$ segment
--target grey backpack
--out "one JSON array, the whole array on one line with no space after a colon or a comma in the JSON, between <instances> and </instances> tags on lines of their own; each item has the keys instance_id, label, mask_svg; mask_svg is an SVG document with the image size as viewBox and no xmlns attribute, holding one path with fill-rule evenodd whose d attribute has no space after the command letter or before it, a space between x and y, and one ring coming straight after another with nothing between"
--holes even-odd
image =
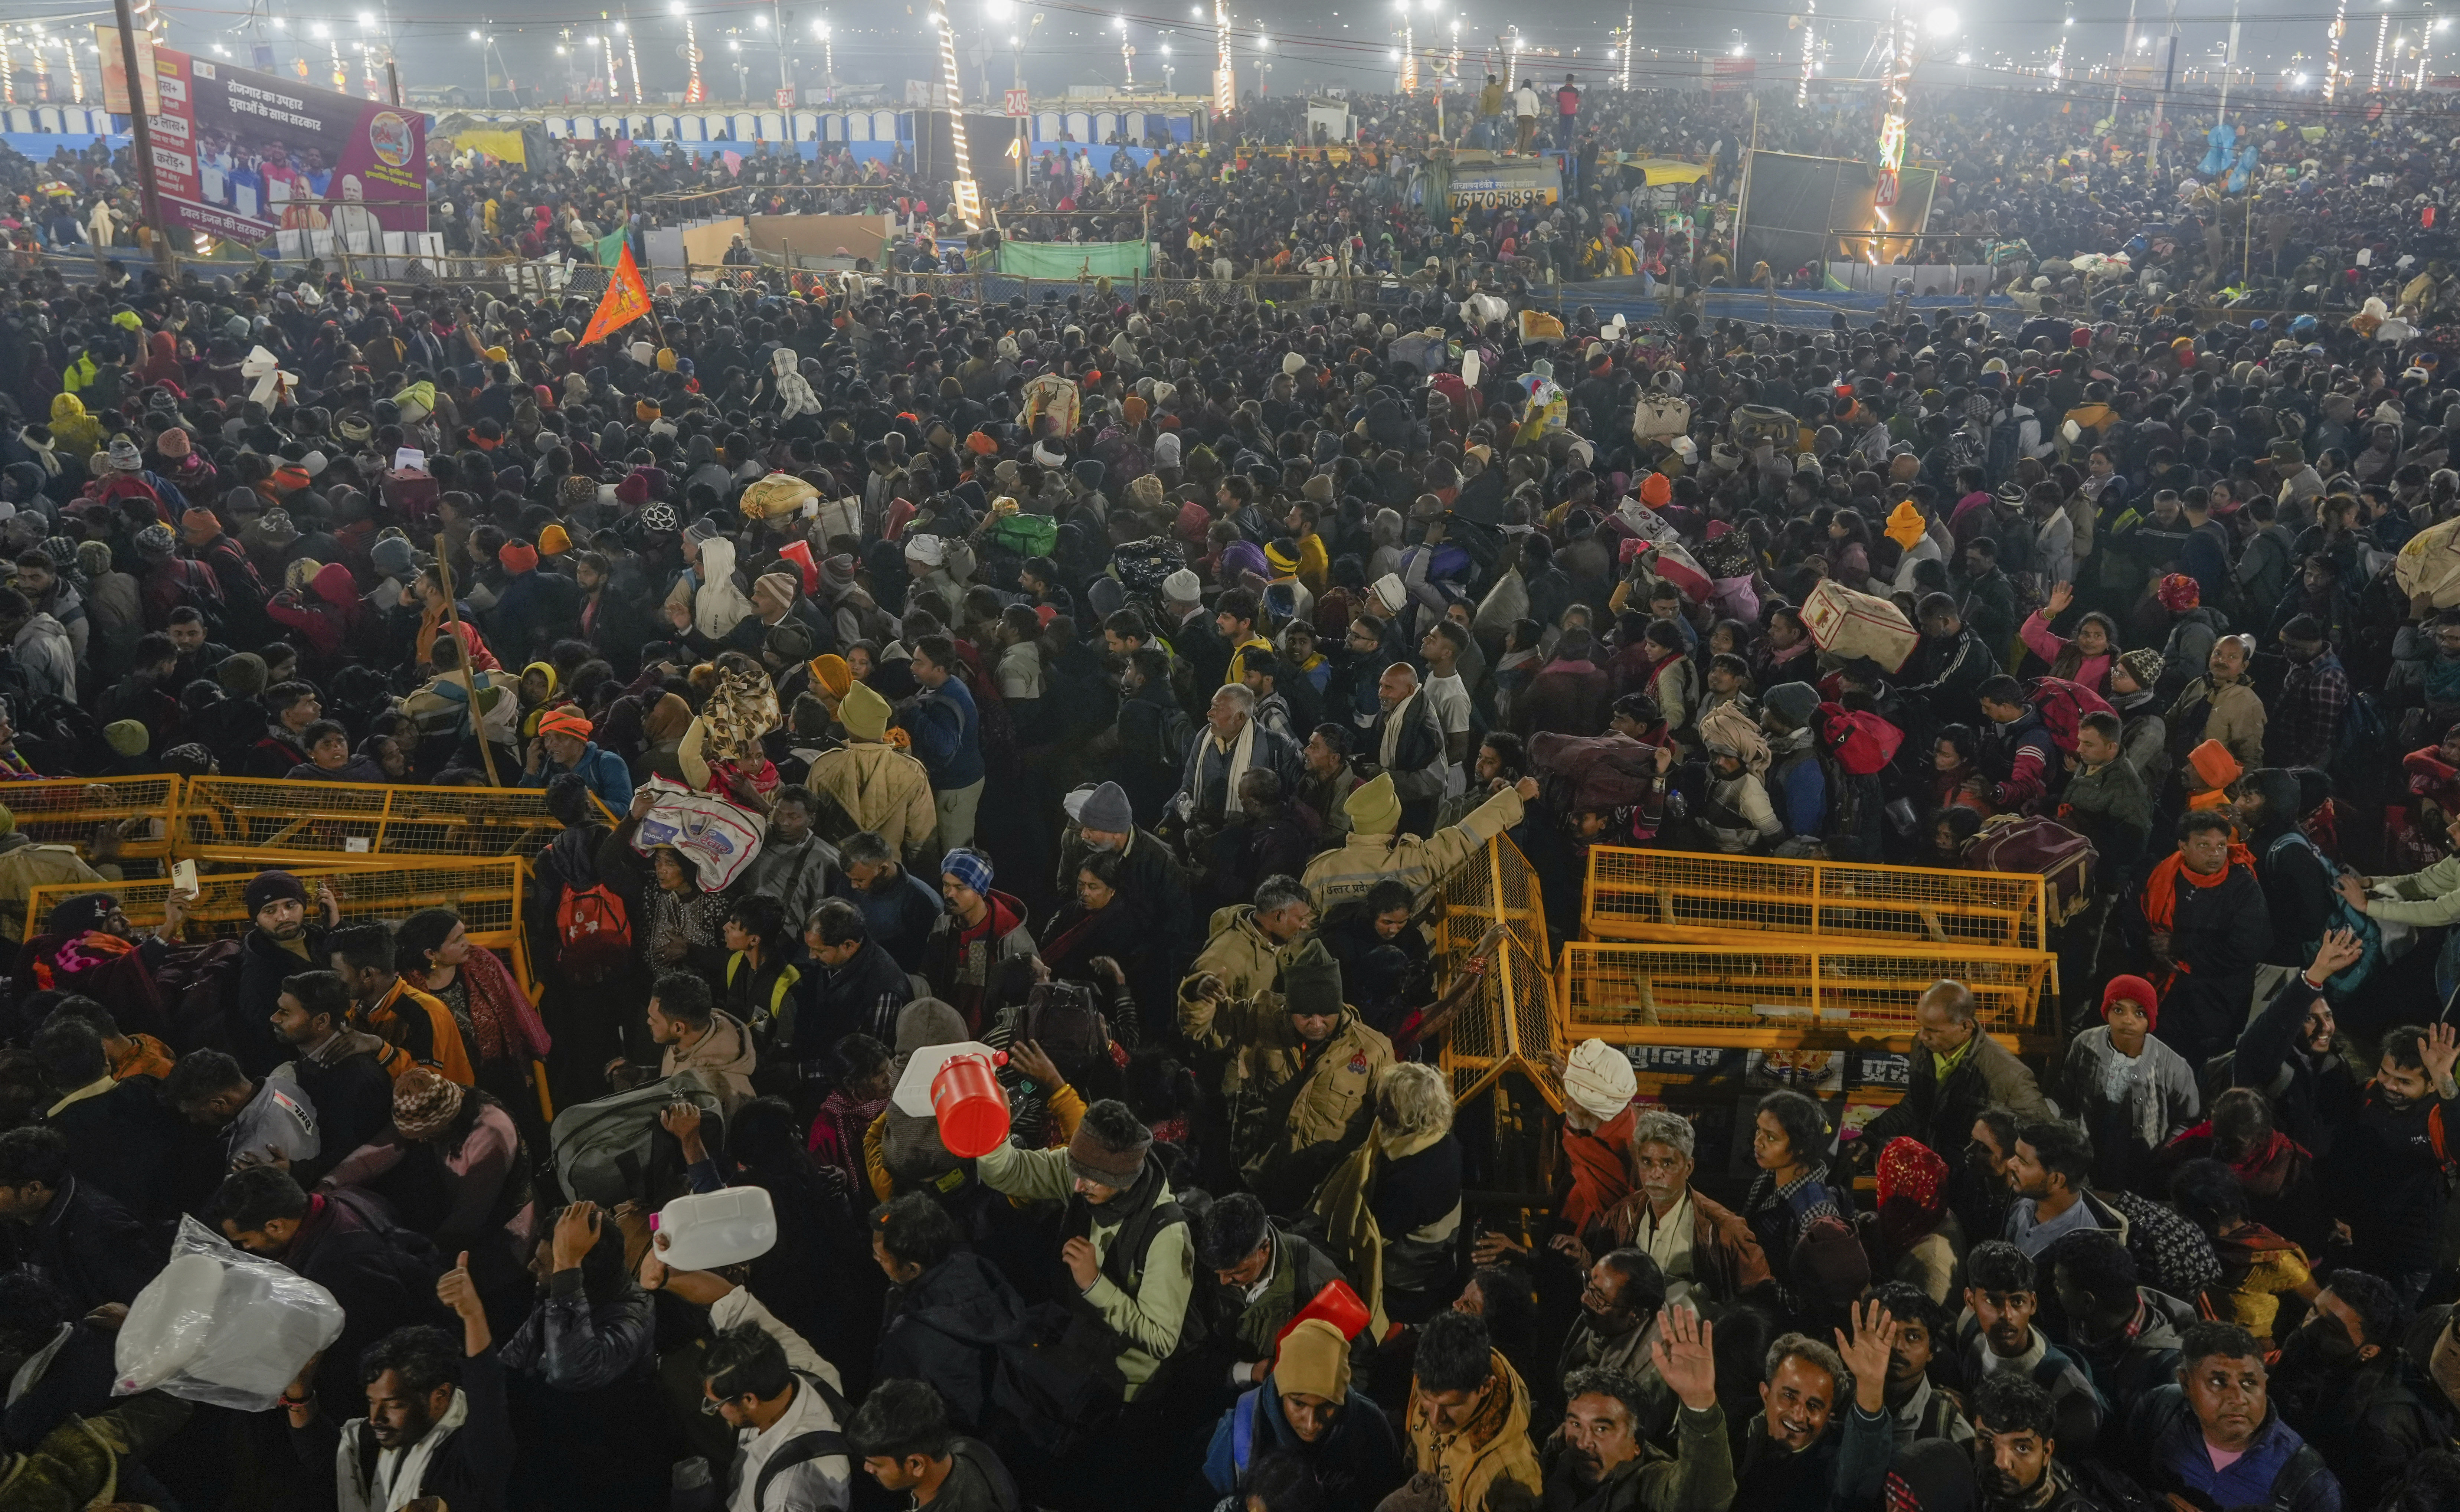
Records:
<instances>
[{"instance_id":1,"label":"grey backpack","mask_svg":"<svg viewBox=\"0 0 2460 1512\"><path fill-rule=\"evenodd\" d=\"M608 1208L629 1198L654 1208L686 1190L685 1164L679 1143L659 1124L662 1111L676 1100L691 1101L702 1110L702 1137L713 1148L723 1142L722 1103L714 1082L698 1068L686 1067L668 1077L604 1097L570 1106L558 1113L550 1129L555 1177L569 1200L588 1200Z\"/></svg>"}]
</instances>

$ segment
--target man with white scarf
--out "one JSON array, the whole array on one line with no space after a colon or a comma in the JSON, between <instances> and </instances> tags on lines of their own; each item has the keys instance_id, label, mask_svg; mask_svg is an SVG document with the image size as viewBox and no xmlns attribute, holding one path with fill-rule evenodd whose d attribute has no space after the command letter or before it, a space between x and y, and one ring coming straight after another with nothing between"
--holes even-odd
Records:
<instances>
[{"instance_id":1,"label":"man with white scarf","mask_svg":"<svg viewBox=\"0 0 2460 1512\"><path fill-rule=\"evenodd\" d=\"M357 1372L366 1388L368 1415L336 1426L313 1395L314 1374L306 1372L281 1395L294 1437L310 1464L319 1451L333 1455L338 1512L397 1512L422 1498L434 1498L450 1507L503 1507L514 1449L500 1364L464 1251L436 1286L437 1297L460 1319L462 1338L457 1359L446 1331L424 1325L396 1330L366 1352Z\"/></svg>"},{"instance_id":2,"label":"man with white scarf","mask_svg":"<svg viewBox=\"0 0 2460 1512\"><path fill-rule=\"evenodd\" d=\"M1302 770L1298 749L1289 737L1262 726L1252 717L1257 697L1253 690L1241 682L1219 687L1207 709L1207 729L1195 735L1186 756L1177 805L1181 819L1198 831L1215 831L1243 815L1239 789L1242 778L1250 769L1269 769L1281 777L1283 792L1294 792Z\"/></svg>"}]
</instances>

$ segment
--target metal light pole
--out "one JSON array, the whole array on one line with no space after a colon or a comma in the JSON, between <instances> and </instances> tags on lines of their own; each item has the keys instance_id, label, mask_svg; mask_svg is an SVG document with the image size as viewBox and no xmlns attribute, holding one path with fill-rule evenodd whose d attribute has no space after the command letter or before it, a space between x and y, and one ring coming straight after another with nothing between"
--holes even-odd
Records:
<instances>
[{"instance_id":1,"label":"metal light pole","mask_svg":"<svg viewBox=\"0 0 2460 1512\"><path fill-rule=\"evenodd\" d=\"M1815 57L1814 46L1816 11L1816 0L1806 0L1806 11L1803 22L1803 38L1800 74L1797 90L1797 108L1807 108L1809 86L1813 73Z\"/></svg>"},{"instance_id":2,"label":"metal light pole","mask_svg":"<svg viewBox=\"0 0 2460 1512\"><path fill-rule=\"evenodd\" d=\"M980 193L972 174L961 96L961 85L952 22L944 7L935 6L932 17L938 36L942 68L942 82L945 91L955 170L954 195L956 208L968 229L978 229L982 223Z\"/></svg>"},{"instance_id":3,"label":"metal light pole","mask_svg":"<svg viewBox=\"0 0 2460 1512\"><path fill-rule=\"evenodd\" d=\"M1414 95L1416 85L1416 65L1412 25L1410 17L1410 0L1396 0L1396 6L1401 17L1402 32L1402 51L1399 73L1399 92L1405 96Z\"/></svg>"},{"instance_id":4,"label":"metal light pole","mask_svg":"<svg viewBox=\"0 0 2460 1512\"><path fill-rule=\"evenodd\" d=\"M2377 41L2369 88L2371 92L2383 89L2386 52L2391 17L2386 10L2380 17Z\"/></svg>"},{"instance_id":5,"label":"metal light pole","mask_svg":"<svg viewBox=\"0 0 2460 1512\"><path fill-rule=\"evenodd\" d=\"M2328 105L2333 102L2341 71L2341 41L2346 31L2347 0L2337 0L2336 14L2328 32L2329 45L2322 98L2323 104Z\"/></svg>"},{"instance_id":6,"label":"metal light pole","mask_svg":"<svg viewBox=\"0 0 2460 1512\"><path fill-rule=\"evenodd\" d=\"M1217 117L1225 117L1236 110L1236 85L1231 45L1231 19L1227 0L1215 0L1214 11L1217 46L1217 60L1214 83L1214 113Z\"/></svg>"},{"instance_id":7,"label":"metal light pole","mask_svg":"<svg viewBox=\"0 0 2460 1512\"><path fill-rule=\"evenodd\" d=\"M2113 69L2113 94L2109 117L2113 128L2116 124L2123 93L2125 72L2133 50L2138 0L2130 0L2128 21L2116 65Z\"/></svg>"}]
</instances>

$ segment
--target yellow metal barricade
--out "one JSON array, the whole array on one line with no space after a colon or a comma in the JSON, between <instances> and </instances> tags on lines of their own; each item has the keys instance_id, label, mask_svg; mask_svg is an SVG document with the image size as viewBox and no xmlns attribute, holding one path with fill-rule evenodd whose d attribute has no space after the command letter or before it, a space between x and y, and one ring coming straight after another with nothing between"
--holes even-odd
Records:
<instances>
[{"instance_id":1,"label":"yellow metal barricade","mask_svg":"<svg viewBox=\"0 0 2460 1512\"><path fill-rule=\"evenodd\" d=\"M1535 874L1516 845L1499 836L1439 883L1432 951L1438 982L1448 990L1483 935L1499 924L1506 931L1474 997L1455 1010L1440 1059L1458 1103L1488 1091L1506 1071L1520 1070L1558 1112L1561 1106L1561 1087L1546 1057L1564 1051L1556 1014L1556 988L1550 974L1542 897Z\"/></svg>"},{"instance_id":2,"label":"yellow metal barricade","mask_svg":"<svg viewBox=\"0 0 2460 1512\"><path fill-rule=\"evenodd\" d=\"M1771 936L1757 942L1575 942L1565 947L1560 972L1563 1034L1572 1042L1595 1036L1612 1043L1777 1047L1878 1039L1909 1041L1920 995L1940 978L1953 978L1972 990L1983 1028L2020 1041L2041 1024L2053 964L2042 952L2015 950L1943 950L1910 952L1896 948L1810 937Z\"/></svg>"},{"instance_id":3,"label":"yellow metal barricade","mask_svg":"<svg viewBox=\"0 0 2460 1512\"><path fill-rule=\"evenodd\" d=\"M1441 976L1448 977L1464 960L1491 925L1501 923L1542 969L1551 956L1541 894L1534 871L1513 841L1497 836L1476 855L1440 880L1436 888L1440 903L1433 915L1434 953Z\"/></svg>"},{"instance_id":4,"label":"yellow metal barricade","mask_svg":"<svg viewBox=\"0 0 2460 1512\"><path fill-rule=\"evenodd\" d=\"M358 857L464 860L536 856L562 828L547 812L543 789L392 786L202 777L186 784L176 827L178 855L244 864L355 864Z\"/></svg>"},{"instance_id":5,"label":"yellow metal barricade","mask_svg":"<svg viewBox=\"0 0 2460 1512\"><path fill-rule=\"evenodd\" d=\"M121 828L118 860L159 863L172 854L181 782L176 775L107 778L55 778L0 783L0 800L14 817L16 831L41 843L73 845L91 860L96 832L105 823Z\"/></svg>"},{"instance_id":6,"label":"yellow metal barricade","mask_svg":"<svg viewBox=\"0 0 2460 1512\"><path fill-rule=\"evenodd\" d=\"M1582 926L1591 938L1638 941L1731 940L1744 933L1768 933L1892 941L1912 948L2046 950L2045 884L2039 876L1598 846L1590 851Z\"/></svg>"},{"instance_id":7,"label":"yellow metal barricade","mask_svg":"<svg viewBox=\"0 0 2460 1512\"><path fill-rule=\"evenodd\" d=\"M414 862L293 869L309 892L312 917L319 884L329 885L338 898L344 923L372 920L397 921L422 907L449 907L461 917L470 939L508 957L525 985L533 981L521 925L527 864L517 858L467 862ZM167 878L94 885L53 884L33 888L29 905L30 927L39 933L52 909L63 902L99 890L113 893L135 929L150 929L162 920ZM253 925L243 895L255 871L231 871L201 875L199 896L188 908L188 939L238 938Z\"/></svg>"}]
</instances>

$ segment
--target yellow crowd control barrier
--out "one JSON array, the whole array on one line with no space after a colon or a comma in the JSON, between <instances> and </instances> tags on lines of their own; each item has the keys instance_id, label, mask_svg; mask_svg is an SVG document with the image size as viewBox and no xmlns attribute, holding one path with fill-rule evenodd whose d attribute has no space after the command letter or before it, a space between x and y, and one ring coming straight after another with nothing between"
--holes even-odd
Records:
<instances>
[{"instance_id":1,"label":"yellow crowd control barrier","mask_svg":"<svg viewBox=\"0 0 2460 1512\"><path fill-rule=\"evenodd\" d=\"M534 983L521 924L528 867L522 860L506 858L462 862L393 862L378 864L295 868L295 873L309 891L312 918L318 885L329 885L337 896L344 923L371 920L396 921L423 907L449 907L461 917L469 938L507 957L524 985ZM136 929L148 929L159 924L170 884L166 878L93 885L49 884L33 888L29 901L30 929L40 932L53 906L95 891L111 891ZM186 934L191 939L238 938L253 925L243 896L254 871L201 874L199 897L189 905Z\"/></svg>"},{"instance_id":2,"label":"yellow crowd control barrier","mask_svg":"<svg viewBox=\"0 0 2460 1512\"><path fill-rule=\"evenodd\" d=\"M1973 990L1983 1028L2012 1039L2024 1038L2041 1022L2045 994L2051 985L2052 961L2039 951L1941 950L1910 953L1898 948L1814 938L1770 936L1763 941L1679 942L1576 942L1566 946L1559 973L1565 1038L1575 1041L1596 1036L1611 1043L1771 1046L1911 1036L1919 998L1938 978L1954 978Z\"/></svg>"},{"instance_id":3,"label":"yellow crowd control barrier","mask_svg":"<svg viewBox=\"0 0 2460 1512\"><path fill-rule=\"evenodd\" d=\"M72 845L91 859L96 831L107 823L122 830L117 854L121 860L158 862L172 855L181 780L175 775L108 778L53 778L0 783L0 800L14 818L16 831L40 843Z\"/></svg>"},{"instance_id":4,"label":"yellow crowd control barrier","mask_svg":"<svg viewBox=\"0 0 2460 1512\"><path fill-rule=\"evenodd\" d=\"M1543 970L1551 956L1541 893L1536 875L1518 848L1509 840L1498 836L1470 860L1445 876L1437 884L1438 905L1433 914L1433 955L1445 977L1456 970L1490 926L1500 922Z\"/></svg>"},{"instance_id":5,"label":"yellow crowd control barrier","mask_svg":"<svg viewBox=\"0 0 2460 1512\"><path fill-rule=\"evenodd\" d=\"M351 858L446 859L528 858L543 850L562 827L547 814L543 789L392 786L200 777L186 784L175 823L178 855L242 864L352 864Z\"/></svg>"},{"instance_id":6,"label":"yellow crowd control barrier","mask_svg":"<svg viewBox=\"0 0 2460 1512\"><path fill-rule=\"evenodd\" d=\"M1930 869L1809 860L1785 860L1599 846L1590 851L1582 926L1593 939L1729 942L1748 933L1772 933L1895 942L1916 948L2046 950L2044 879L2025 874Z\"/></svg>"},{"instance_id":7,"label":"yellow crowd control barrier","mask_svg":"<svg viewBox=\"0 0 2460 1512\"><path fill-rule=\"evenodd\" d=\"M1509 1070L1522 1073L1558 1114L1562 1110L1563 1091L1548 1058L1567 1052L1557 1024L1554 984L1541 960L1531 955L1516 937L1507 937L1490 963L1476 995L1454 1012L1439 1060L1458 1105L1489 1090Z\"/></svg>"}]
</instances>

